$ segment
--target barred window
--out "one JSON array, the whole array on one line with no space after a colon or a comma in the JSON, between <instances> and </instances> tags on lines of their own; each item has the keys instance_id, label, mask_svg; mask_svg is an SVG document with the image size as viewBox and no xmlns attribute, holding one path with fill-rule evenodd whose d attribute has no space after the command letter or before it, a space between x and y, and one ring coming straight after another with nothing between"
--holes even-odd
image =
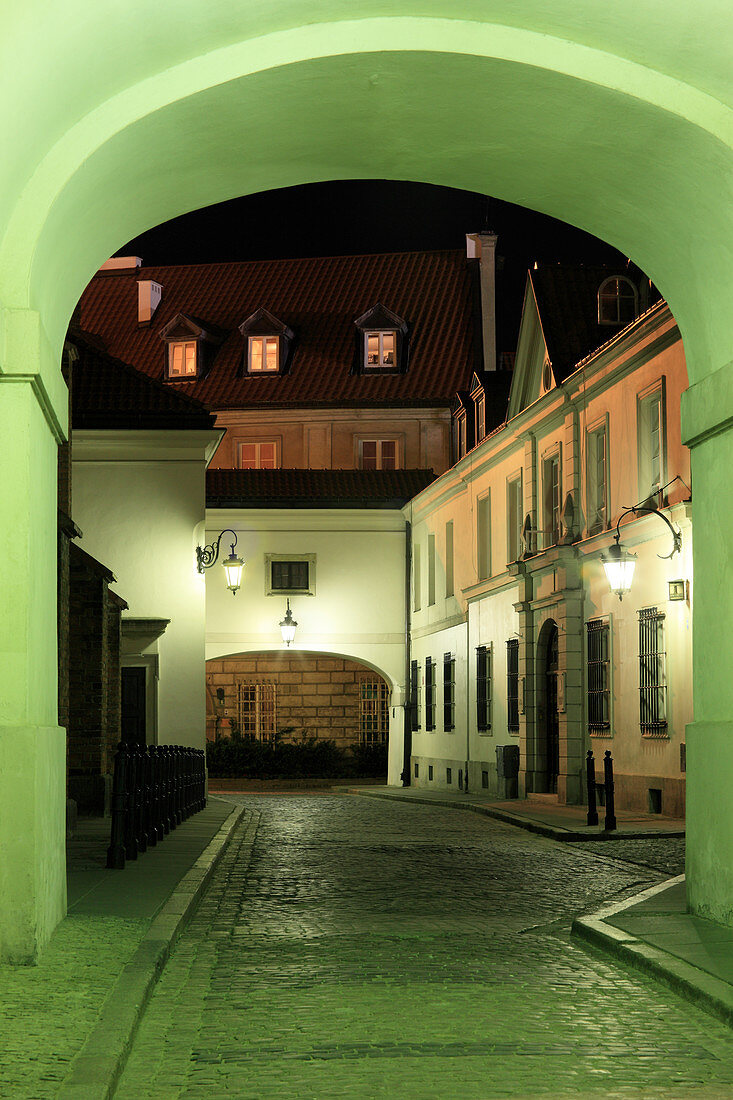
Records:
<instances>
[{"instance_id":1,"label":"barred window","mask_svg":"<svg viewBox=\"0 0 733 1100\"><path fill-rule=\"evenodd\" d=\"M666 694L666 657L664 645L664 623L665 615L654 607L639 610L639 678L640 700L640 724L642 735L667 737Z\"/></svg>"},{"instance_id":2,"label":"barred window","mask_svg":"<svg viewBox=\"0 0 733 1100\"><path fill-rule=\"evenodd\" d=\"M363 744L371 744L382 743L387 740L388 728L388 691L387 684L379 678L375 677L361 680L360 685L360 739Z\"/></svg>"},{"instance_id":3,"label":"barred window","mask_svg":"<svg viewBox=\"0 0 733 1100\"><path fill-rule=\"evenodd\" d=\"M309 587L309 560L299 560L288 561L280 560L271 560L271 591L276 592L296 592L307 591Z\"/></svg>"},{"instance_id":4,"label":"barred window","mask_svg":"<svg viewBox=\"0 0 733 1100\"><path fill-rule=\"evenodd\" d=\"M608 621L596 619L586 622L587 638L587 705L588 727L590 734L602 734L610 730L610 629Z\"/></svg>"},{"instance_id":5,"label":"barred window","mask_svg":"<svg viewBox=\"0 0 733 1100\"><path fill-rule=\"evenodd\" d=\"M419 666L418 661L414 660L411 662L410 677L410 699L411 727L412 731L416 731L420 729L420 696L419 673Z\"/></svg>"},{"instance_id":6,"label":"barred window","mask_svg":"<svg viewBox=\"0 0 733 1100\"><path fill-rule=\"evenodd\" d=\"M513 638L506 641L507 653L507 718L508 732L513 733L519 732L519 639Z\"/></svg>"},{"instance_id":7,"label":"barred window","mask_svg":"<svg viewBox=\"0 0 733 1100\"><path fill-rule=\"evenodd\" d=\"M261 741L274 741L276 733L276 685L274 681L250 681L237 684L237 721L241 735Z\"/></svg>"},{"instance_id":8,"label":"barred window","mask_svg":"<svg viewBox=\"0 0 733 1100\"><path fill-rule=\"evenodd\" d=\"M477 727L479 731L490 731L491 724L491 646L477 646L476 653L476 692L477 714Z\"/></svg>"},{"instance_id":9,"label":"barred window","mask_svg":"<svg viewBox=\"0 0 733 1100\"><path fill-rule=\"evenodd\" d=\"M426 730L431 731L435 730L436 713L435 668L432 658L427 657L425 663L425 700L426 722Z\"/></svg>"},{"instance_id":10,"label":"barred window","mask_svg":"<svg viewBox=\"0 0 733 1100\"><path fill-rule=\"evenodd\" d=\"M443 725L444 731L450 731L454 729L455 723L455 660L451 653L445 653L443 660Z\"/></svg>"}]
</instances>

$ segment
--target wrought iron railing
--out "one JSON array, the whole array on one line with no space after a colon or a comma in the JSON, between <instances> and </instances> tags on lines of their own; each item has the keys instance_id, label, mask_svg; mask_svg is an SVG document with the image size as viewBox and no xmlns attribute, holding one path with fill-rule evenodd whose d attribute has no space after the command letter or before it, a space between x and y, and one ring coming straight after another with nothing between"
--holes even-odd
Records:
<instances>
[{"instance_id":1,"label":"wrought iron railing","mask_svg":"<svg viewBox=\"0 0 733 1100\"><path fill-rule=\"evenodd\" d=\"M111 836L107 856L107 868L123 870L126 860L132 860L160 842L185 819L204 808L206 804L205 751L183 746L144 746L129 742L120 742L114 761Z\"/></svg>"}]
</instances>

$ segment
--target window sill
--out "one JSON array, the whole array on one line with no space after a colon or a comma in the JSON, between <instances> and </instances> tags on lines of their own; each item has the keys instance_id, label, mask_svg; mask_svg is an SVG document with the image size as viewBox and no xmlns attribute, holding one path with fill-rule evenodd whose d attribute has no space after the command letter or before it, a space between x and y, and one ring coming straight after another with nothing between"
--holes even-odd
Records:
<instances>
[{"instance_id":1,"label":"window sill","mask_svg":"<svg viewBox=\"0 0 733 1100\"><path fill-rule=\"evenodd\" d=\"M661 740L670 741L670 735L668 729L665 727L664 729L656 730L642 730L641 735L642 739L649 740Z\"/></svg>"}]
</instances>

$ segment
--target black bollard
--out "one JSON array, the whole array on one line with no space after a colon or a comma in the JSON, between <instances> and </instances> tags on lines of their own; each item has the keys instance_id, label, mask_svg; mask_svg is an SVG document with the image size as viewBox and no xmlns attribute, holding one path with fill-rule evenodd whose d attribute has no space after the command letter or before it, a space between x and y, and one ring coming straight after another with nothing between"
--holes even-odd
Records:
<instances>
[{"instance_id":1,"label":"black bollard","mask_svg":"<svg viewBox=\"0 0 733 1100\"><path fill-rule=\"evenodd\" d=\"M146 848L153 847L157 844L157 833L154 828L153 821L153 782L152 778L153 760L149 745L143 749L143 786L142 790L143 804L143 827L142 831L144 835Z\"/></svg>"},{"instance_id":2,"label":"black bollard","mask_svg":"<svg viewBox=\"0 0 733 1100\"><path fill-rule=\"evenodd\" d=\"M604 758L605 812L605 820L604 827L605 831L614 831L616 828L616 823L614 798L613 764L610 750L606 750Z\"/></svg>"},{"instance_id":3,"label":"black bollard","mask_svg":"<svg viewBox=\"0 0 733 1100\"><path fill-rule=\"evenodd\" d=\"M588 801L587 826L598 825L599 821L598 817L596 799L595 774L595 764L592 750L588 750L587 755L587 795Z\"/></svg>"},{"instance_id":4,"label":"black bollard","mask_svg":"<svg viewBox=\"0 0 733 1100\"><path fill-rule=\"evenodd\" d=\"M170 746L160 746L159 751L161 755L161 790L162 794L161 805L161 814L163 831L166 835L170 833L172 828L171 821L171 799Z\"/></svg>"},{"instance_id":5,"label":"black bollard","mask_svg":"<svg viewBox=\"0 0 733 1100\"><path fill-rule=\"evenodd\" d=\"M155 838L154 844L162 842L164 835L161 819L161 777L160 758L158 746L149 746L149 752L151 760L151 833Z\"/></svg>"},{"instance_id":6,"label":"black bollard","mask_svg":"<svg viewBox=\"0 0 733 1100\"><path fill-rule=\"evenodd\" d=\"M176 825L180 825L183 819L182 814L182 750L180 746L175 746L173 767L174 769L174 808Z\"/></svg>"},{"instance_id":7,"label":"black bollard","mask_svg":"<svg viewBox=\"0 0 733 1100\"><path fill-rule=\"evenodd\" d=\"M127 746L120 741L114 762L112 802L112 815L110 844L108 848L106 865L108 869L124 869L125 863L125 826L126 790L127 778L126 774L127 756Z\"/></svg>"},{"instance_id":8,"label":"black bollard","mask_svg":"<svg viewBox=\"0 0 733 1100\"><path fill-rule=\"evenodd\" d=\"M126 860L136 860L138 856L138 839L136 829L135 804L136 798L136 790L139 778L140 763L135 745L131 743L127 745L127 787L125 803L125 815L124 838Z\"/></svg>"}]
</instances>

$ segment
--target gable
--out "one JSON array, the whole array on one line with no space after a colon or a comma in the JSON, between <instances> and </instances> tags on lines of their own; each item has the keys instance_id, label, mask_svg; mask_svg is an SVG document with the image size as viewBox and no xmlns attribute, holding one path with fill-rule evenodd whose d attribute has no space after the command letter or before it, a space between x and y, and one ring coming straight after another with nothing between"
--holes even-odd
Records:
<instances>
[{"instance_id":1,"label":"gable","mask_svg":"<svg viewBox=\"0 0 733 1100\"><path fill-rule=\"evenodd\" d=\"M547 346L530 273L528 273L518 339L517 349L509 402L508 419L512 418L534 402L555 385Z\"/></svg>"}]
</instances>

